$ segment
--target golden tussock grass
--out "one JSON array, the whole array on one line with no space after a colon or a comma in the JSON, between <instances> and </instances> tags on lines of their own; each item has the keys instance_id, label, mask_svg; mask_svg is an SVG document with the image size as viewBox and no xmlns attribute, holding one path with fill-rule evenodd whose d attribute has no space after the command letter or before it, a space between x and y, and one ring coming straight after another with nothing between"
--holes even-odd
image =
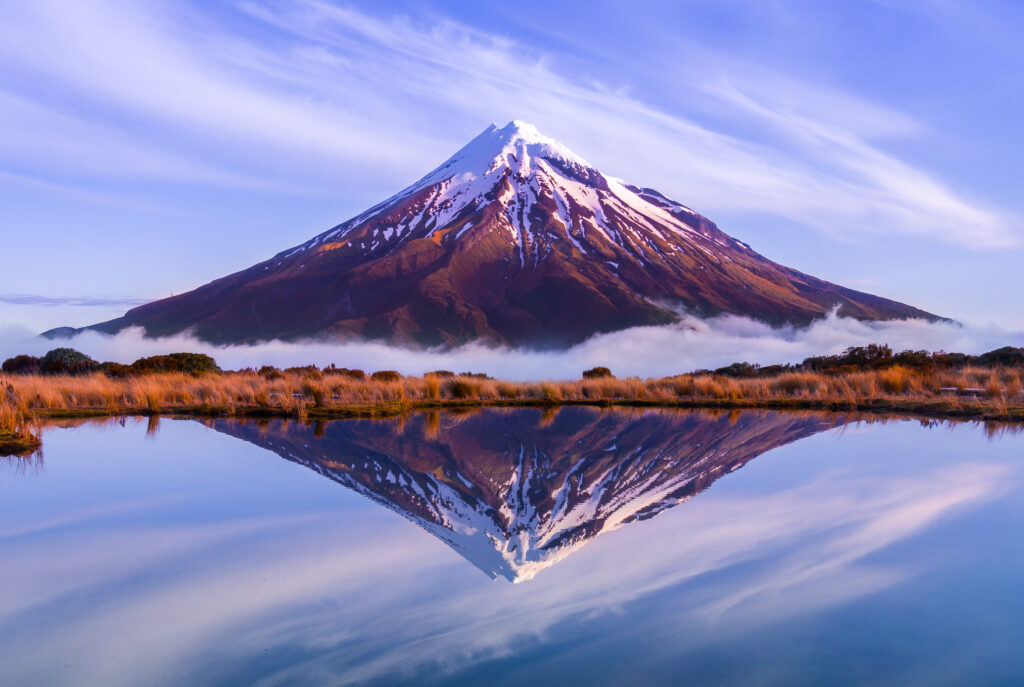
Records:
<instances>
[{"instance_id":1,"label":"golden tussock grass","mask_svg":"<svg viewBox=\"0 0 1024 687\"><path fill-rule=\"evenodd\" d=\"M13 386L0 380L0 455L16 455L30 453L39 448L40 444L37 429L37 422L32 412Z\"/></svg>"},{"instance_id":2,"label":"golden tussock grass","mask_svg":"<svg viewBox=\"0 0 1024 687\"><path fill-rule=\"evenodd\" d=\"M333 417L398 413L411 408L452 407L493 404L522 405L594 404L605 405L832 408L902 410L997 419L1024 419L1024 369L1011 367L924 371L897 366L883 369L836 374L790 371L767 377L738 378L711 374L683 375L658 379L606 378L571 381L510 382L469 376L435 377L406 377L395 380L355 379L341 375L290 372L269 376L247 371L200 375L159 373L116 379L99 373L76 376L0 375L0 429L24 431L33 416L144 414L169 413L248 416Z\"/></svg>"}]
</instances>

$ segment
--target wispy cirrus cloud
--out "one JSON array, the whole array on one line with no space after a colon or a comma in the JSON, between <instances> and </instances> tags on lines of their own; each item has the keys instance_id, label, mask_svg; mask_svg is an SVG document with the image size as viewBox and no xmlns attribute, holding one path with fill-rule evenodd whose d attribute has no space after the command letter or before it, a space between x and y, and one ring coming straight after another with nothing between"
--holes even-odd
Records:
<instances>
[{"instance_id":1,"label":"wispy cirrus cloud","mask_svg":"<svg viewBox=\"0 0 1024 687\"><path fill-rule=\"evenodd\" d=\"M249 2L216 13L207 7L98 1L86 4L28 3L12 7L0 31L0 61L8 75L0 83L0 121L23 134L0 144L15 172L47 177L69 173L142 174L209 183L329 192L342 182L377 194L420 175L492 120L528 119L612 174L656 187L709 213L725 211L778 217L838 235L900 232L978 248L1011 245L1017 241L1016 220L1008 212L965 196L941 179L886 150L887 139L928 135L928 127L908 116L862 98L790 79L699 45L685 45L692 64L673 64L675 83L704 104L687 110L659 106L573 72L571 55L523 43L442 18L381 15L313 0L278 3Z\"/></svg>"},{"instance_id":2,"label":"wispy cirrus cloud","mask_svg":"<svg viewBox=\"0 0 1024 687\"><path fill-rule=\"evenodd\" d=\"M119 306L132 307L146 303L147 299L124 297L60 296L55 297L36 294L0 293L0 303L14 305L37 306L67 306L98 307Z\"/></svg>"}]
</instances>

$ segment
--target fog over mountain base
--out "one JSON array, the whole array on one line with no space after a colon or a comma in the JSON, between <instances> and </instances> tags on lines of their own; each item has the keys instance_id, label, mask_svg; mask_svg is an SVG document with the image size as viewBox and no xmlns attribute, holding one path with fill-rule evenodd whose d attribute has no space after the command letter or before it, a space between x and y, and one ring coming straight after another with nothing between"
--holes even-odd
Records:
<instances>
[{"instance_id":1,"label":"fog over mountain base","mask_svg":"<svg viewBox=\"0 0 1024 687\"><path fill-rule=\"evenodd\" d=\"M140 328L129 329L113 337L89 331L69 339L47 340L14 327L0 328L0 358L22 353L38 355L58 346L71 346L98 360L128 363L144 356L183 351L208 353L226 370L271 365L282 367L313 364L320 366L330 364L367 370L393 369L410 376L438 369L480 372L509 380L576 379L582 370L599 365L609 366L617 376L661 377L743 361L757 364L794 363L810 356L837 353L850 346L884 343L896 350L954 351L977 354L1007 345L1024 346L1024 332L1014 332L1000 327L917 320L866 322L832 315L803 328L789 326L777 328L746 318L726 316L704 320L688 317L676 325L634 328L593 337L569 350L539 351L472 344L453 349L416 350L369 342L273 341L251 345L216 346L186 335L155 339L146 338Z\"/></svg>"}]
</instances>

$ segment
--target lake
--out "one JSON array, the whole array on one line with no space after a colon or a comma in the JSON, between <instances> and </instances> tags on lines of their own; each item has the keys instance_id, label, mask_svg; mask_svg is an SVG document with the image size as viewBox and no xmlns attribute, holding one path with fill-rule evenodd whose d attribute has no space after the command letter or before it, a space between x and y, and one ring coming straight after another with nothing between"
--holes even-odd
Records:
<instances>
[{"instance_id":1,"label":"lake","mask_svg":"<svg viewBox=\"0 0 1024 687\"><path fill-rule=\"evenodd\" d=\"M0 680L3 685L773 685L1017 685L1024 681L1024 597L1020 593L1024 559L1023 435L1010 428L838 414L567 409L488 410L465 413L419 413L388 420L346 420L327 422L148 419L53 423L44 428L42 456L0 459Z\"/></svg>"}]
</instances>

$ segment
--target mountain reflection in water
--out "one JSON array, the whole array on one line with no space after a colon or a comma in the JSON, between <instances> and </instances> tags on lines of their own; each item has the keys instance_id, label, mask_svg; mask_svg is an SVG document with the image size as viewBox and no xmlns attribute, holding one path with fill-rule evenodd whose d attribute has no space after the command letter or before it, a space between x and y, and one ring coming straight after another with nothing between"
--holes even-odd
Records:
<instances>
[{"instance_id":1,"label":"mountain reflection in water","mask_svg":"<svg viewBox=\"0 0 1024 687\"><path fill-rule=\"evenodd\" d=\"M1024 631L1024 603L1018 594L1024 561L1024 448L1015 428L849 414L762 412L711 413L564 408L560 412L520 409L319 424L139 419L47 422L44 431L45 459L0 462L0 684L41 686L432 685L440 687L652 684L739 685L862 684L1016 684L1024 669L1018 638ZM714 483L714 487L680 508L670 507ZM764 451L775 448L764 459L736 470Z\"/></svg>"},{"instance_id":2,"label":"mountain reflection in water","mask_svg":"<svg viewBox=\"0 0 1024 687\"><path fill-rule=\"evenodd\" d=\"M843 416L744 411L722 412L636 411L567 407L543 411L486 409L463 414L426 412L389 420L347 420L306 425L285 420L254 422L215 420L209 423L218 431L264 447L364 495L411 520L447 544L487 575L516 582L528 579L577 550L598 535L634 521L650 518L710 487L713 482L769 450L845 423Z\"/></svg>"}]
</instances>

